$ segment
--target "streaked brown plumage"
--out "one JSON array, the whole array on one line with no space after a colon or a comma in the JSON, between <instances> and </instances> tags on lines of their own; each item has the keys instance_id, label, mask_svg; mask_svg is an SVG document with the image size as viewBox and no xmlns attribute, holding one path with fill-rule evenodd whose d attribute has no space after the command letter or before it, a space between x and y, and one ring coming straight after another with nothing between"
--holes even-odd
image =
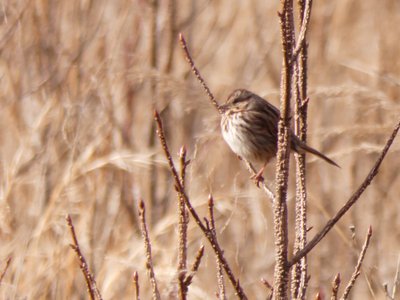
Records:
<instances>
[{"instance_id":1,"label":"streaked brown plumage","mask_svg":"<svg viewBox=\"0 0 400 300\"><path fill-rule=\"evenodd\" d=\"M267 101L251 92L243 89L238 89L231 94L224 105L220 106L222 112L221 129L223 137L234 153L251 162L263 162L265 166L270 160L276 156L277 150L277 140L278 124L280 113L278 109ZM291 150L300 153L309 152L323 159L333 165L339 167L335 162L323 154L307 145L303 142L291 131Z\"/></svg>"}]
</instances>

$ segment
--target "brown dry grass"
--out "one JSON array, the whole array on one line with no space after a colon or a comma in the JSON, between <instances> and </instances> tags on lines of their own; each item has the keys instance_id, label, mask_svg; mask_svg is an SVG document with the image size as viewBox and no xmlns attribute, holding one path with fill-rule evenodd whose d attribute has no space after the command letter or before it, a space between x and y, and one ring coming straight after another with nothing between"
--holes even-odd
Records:
<instances>
[{"instance_id":1,"label":"brown dry grass","mask_svg":"<svg viewBox=\"0 0 400 300\"><path fill-rule=\"evenodd\" d=\"M68 245L71 241L64 216L71 213L82 249L105 299L133 298L132 274L138 270L142 297L147 300L150 294L136 210L136 202L141 196L146 201L156 276L162 296L174 295L176 287L177 243L177 198L158 142L154 138L153 105L161 111L173 155L185 143L191 162L188 177L188 193L200 213L206 213L207 194L214 194L218 235L227 257L250 299L264 299L266 292L259 278L264 277L272 282L274 257L273 250L271 204L249 179L247 171L222 141L218 127L218 116L189 70L176 39L171 49L167 1L161 1L157 17L156 66L150 62L151 35L150 31L151 11L147 1L66 1L27 0L3 2L1 6L0 115L1 194L0 203L0 257L2 269L8 257L13 259L0 287L1 299L78 299L87 296L84 280L74 253ZM311 236L335 213L365 176L399 117L400 79L400 4L397 0L374 1L315 1L309 36L309 89L310 93L309 144L327 153L343 167L339 170L311 157L308 161L309 225L314 227ZM276 4L271 1L199 1L179 3L176 19L178 29L184 32L196 61L211 89L221 102L234 88L243 87L269 98L274 104L278 101L281 58ZM340 271L343 283L349 280L368 226L372 225L374 234L359 278L353 292L357 299L383 298L383 282L392 287L400 248L399 155L400 143L396 141L373 184L354 208L309 256L311 278L309 292L310 299L318 290L327 296L334 276ZM189 291L190 299L213 299L216 287L214 254L206 247L205 257ZM193 261L200 244L206 241L192 221L189 227L189 263ZM271 184L274 177L272 165L266 173ZM356 240L351 239L350 224L356 227ZM171 68L167 65L172 50L173 54ZM228 298L232 299L232 289L228 286ZM289 201L289 210L293 212L293 201ZM291 195L295 194L292 176Z\"/></svg>"}]
</instances>

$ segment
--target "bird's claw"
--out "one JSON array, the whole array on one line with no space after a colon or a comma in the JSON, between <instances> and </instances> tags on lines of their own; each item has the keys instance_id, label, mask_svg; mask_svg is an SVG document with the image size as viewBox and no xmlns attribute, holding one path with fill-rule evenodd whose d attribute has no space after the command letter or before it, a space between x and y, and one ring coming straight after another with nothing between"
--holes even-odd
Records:
<instances>
[{"instance_id":1,"label":"bird's claw","mask_svg":"<svg viewBox=\"0 0 400 300\"><path fill-rule=\"evenodd\" d=\"M256 174L251 176L250 178L255 181L255 183L259 189L260 186L260 183L264 183L264 177L262 176L263 172L263 170L259 170L261 171Z\"/></svg>"}]
</instances>

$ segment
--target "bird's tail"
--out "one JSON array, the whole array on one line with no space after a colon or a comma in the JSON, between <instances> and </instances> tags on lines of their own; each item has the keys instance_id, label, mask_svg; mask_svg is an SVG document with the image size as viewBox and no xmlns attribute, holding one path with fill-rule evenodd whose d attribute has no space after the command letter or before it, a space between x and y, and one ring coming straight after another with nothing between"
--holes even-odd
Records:
<instances>
[{"instance_id":1,"label":"bird's tail","mask_svg":"<svg viewBox=\"0 0 400 300\"><path fill-rule=\"evenodd\" d=\"M330 164L340 168L340 166L335 162L331 159L326 156L317 150L309 146L300 140L296 137L296 142L293 142L293 150L297 152L298 153L303 154L304 152L308 152L313 154L319 157L324 160Z\"/></svg>"}]
</instances>

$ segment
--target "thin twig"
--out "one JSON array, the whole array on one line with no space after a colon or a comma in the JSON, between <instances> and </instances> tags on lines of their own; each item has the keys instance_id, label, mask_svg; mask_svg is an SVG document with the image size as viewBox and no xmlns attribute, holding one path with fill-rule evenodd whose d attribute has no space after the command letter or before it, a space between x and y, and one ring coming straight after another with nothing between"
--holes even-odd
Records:
<instances>
[{"instance_id":1,"label":"thin twig","mask_svg":"<svg viewBox=\"0 0 400 300\"><path fill-rule=\"evenodd\" d=\"M84 256L81 251L72 220L69 214L66 217L67 225L69 226L71 234L73 240L73 244L70 244L71 248L75 251L80 263L80 267L84 276L86 283L88 292L90 296L90 299L94 300L97 299L101 300L103 298L102 297L97 287L97 285L94 277L91 272L90 273L89 267Z\"/></svg>"},{"instance_id":2,"label":"thin twig","mask_svg":"<svg viewBox=\"0 0 400 300\"><path fill-rule=\"evenodd\" d=\"M340 286L341 281L340 274L339 272L335 277L332 283L332 290L330 300L337 300L338 291Z\"/></svg>"},{"instance_id":3,"label":"thin twig","mask_svg":"<svg viewBox=\"0 0 400 300\"><path fill-rule=\"evenodd\" d=\"M211 91L205 82L199 71L196 67L188 49L186 41L182 33L179 34L179 38L181 45L181 46L185 53L185 57L191 68L193 72L205 91L214 107L217 109L220 114L222 114L222 111L219 105Z\"/></svg>"},{"instance_id":4,"label":"thin twig","mask_svg":"<svg viewBox=\"0 0 400 300\"><path fill-rule=\"evenodd\" d=\"M145 210L145 206L144 202L141 198L139 201L139 207L138 207L140 222L141 231L144 242L146 255L146 268L148 272L150 280L152 287L152 293L153 299L159 300L160 298L160 294L158 289L157 282L154 271L152 256L150 239L149 238L147 226L146 221Z\"/></svg>"},{"instance_id":5,"label":"thin twig","mask_svg":"<svg viewBox=\"0 0 400 300\"><path fill-rule=\"evenodd\" d=\"M361 251L354 271L348 284L345 289L345 290L341 299L344 300L348 298L350 292L354 285L357 278L360 274L360 272L361 266L368 248L369 244L372 234L372 230L371 225L368 230L366 238Z\"/></svg>"},{"instance_id":6,"label":"thin twig","mask_svg":"<svg viewBox=\"0 0 400 300\"><path fill-rule=\"evenodd\" d=\"M195 258L195 260L191 268L191 270L190 274L186 277L185 282L184 282L187 287L190 285L193 279L193 278L197 271L200 265L202 257L203 257L204 253L204 245L201 245L200 249L199 249Z\"/></svg>"},{"instance_id":7,"label":"thin twig","mask_svg":"<svg viewBox=\"0 0 400 300\"><path fill-rule=\"evenodd\" d=\"M309 25L310 18L311 16L312 0L306 0L303 18L299 35L292 57L292 61L295 61L301 50L306 39L306 35Z\"/></svg>"},{"instance_id":8,"label":"thin twig","mask_svg":"<svg viewBox=\"0 0 400 300\"><path fill-rule=\"evenodd\" d=\"M11 257L9 257L6 262L6 265L2 273L1 272L0 281L0 286L8 269L11 261Z\"/></svg>"},{"instance_id":9,"label":"thin twig","mask_svg":"<svg viewBox=\"0 0 400 300\"><path fill-rule=\"evenodd\" d=\"M133 277L133 283L135 291L135 300L140 300L140 296L139 283L139 278L138 273L139 272L135 271Z\"/></svg>"},{"instance_id":10,"label":"thin twig","mask_svg":"<svg viewBox=\"0 0 400 300\"><path fill-rule=\"evenodd\" d=\"M211 245L214 251L220 260L227 275L229 280L234 288L238 297L241 299L248 299L244 292L239 282L235 277L229 265L224 256L224 253L220 246L209 229L203 223L199 217L197 213L191 204L189 199L186 193L181 184L180 179L175 167L167 144L165 138L162 122L159 115L157 111L155 111L154 115L157 126L157 132L163 149L169 165L170 170L175 181L175 187L178 193L182 196L189 211L192 215L196 223L203 232L207 239Z\"/></svg>"},{"instance_id":11,"label":"thin twig","mask_svg":"<svg viewBox=\"0 0 400 300\"><path fill-rule=\"evenodd\" d=\"M303 257L309 253L325 236L333 227L344 215L357 201L366 189L371 183L377 174L380 166L392 144L400 128L400 121L395 127L391 135L377 160L369 173L360 186L356 191L350 198L342 207L332 219L330 219L321 231L315 235L313 239L301 250L297 252L289 262L288 265L291 266L299 261Z\"/></svg>"},{"instance_id":12,"label":"thin twig","mask_svg":"<svg viewBox=\"0 0 400 300\"><path fill-rule=\"evenodd\" d=\"M218 298L221 300L225 300L226 298L226 294L224 281L222 265L217 255L216 254L217 272L218 292ZM215 240L217 240L215 224L214 213L214 202L212 196L213 195L209 195L208 207L210 223L210 229L212 233L214 236Z\"/></svg>"}]
</instances>

